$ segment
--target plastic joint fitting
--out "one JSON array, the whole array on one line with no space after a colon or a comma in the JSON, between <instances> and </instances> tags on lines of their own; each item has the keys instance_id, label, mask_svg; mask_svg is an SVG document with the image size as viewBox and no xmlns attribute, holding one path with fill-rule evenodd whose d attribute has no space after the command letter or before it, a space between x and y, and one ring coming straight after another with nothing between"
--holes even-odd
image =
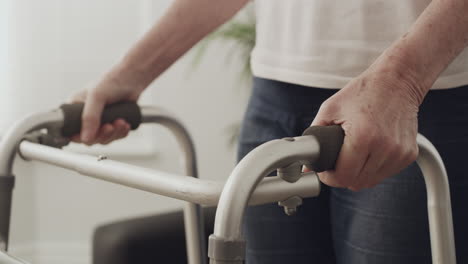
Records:
<instances>
[{"instance_id":1,"label":"plastic joint fitting","mask_svg":"<svg viewBox=\"0 0 468 264\"><path fill-rule=\"evenodd\" d=\"M210 235L209 239L208 256L210 260L217 261L225 263L241 263L245 260L246 244L245 240L227 240L223 238L217 237L214 235Z\"/></svg>"}]
</instances>

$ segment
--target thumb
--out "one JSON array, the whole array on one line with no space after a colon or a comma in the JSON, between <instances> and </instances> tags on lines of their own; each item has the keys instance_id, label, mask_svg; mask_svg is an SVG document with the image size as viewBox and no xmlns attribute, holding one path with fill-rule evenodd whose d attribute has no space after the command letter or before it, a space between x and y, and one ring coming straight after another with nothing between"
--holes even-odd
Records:
<instances>
[{"instance_id":1,"label":"thumb","mask_svg":"<svg viewBox=\"0 0 468 264\"><path fill-rule=\"evenodd\" d=\"M321 115L320 109L319 111L312 122L310 126L325 126L330 125L334 122L331 122L325 118L324 117L322 113Z\"/></svg>"},{"instance_id":2,"label":"thumb","mask_svg":"<svg viewBox=\"0 0 468 264\"><path fill-rule=\"evenodd\" d=\"M324 126L333 125L339 123L339 118L341 115L339 109L339 107L336 107L336 103L332 103L328 101L332 98L329 98L328 100L322 103L311 125L312 126Z\"/></svg>"},{"instance_id":3,"label":"thumb","mask_svg":"<svg viewBox=\"0 0 468 264\"><path fill-rule=\"evenodd\" d=\"M86 98L87 92L86 90L82 90L74 94L70 97L68 98L67 102L71 104L73 103L84 102Z\"/></svg>"},{"instance_id":4,"label":"thumb","mask_svg":"<svg viewBox=\"0 0 468 264\"><path fill-rule=\"evenodd\" d=\"M330 124L330 123L325 121L325 120L318 117L316 117L313 121L310 126L326 126Z\"/></svg>"},{"instance_id":5,"label":"thumb","mask_svg":"<svg viewBox=\"0 0 468 264\"><path fill-rule=\"evenodd\" d=\"M95 139L98 129L99 131L100 125L102 112L105 106L105 102L97 97L90 94L88 94L84 106L82 117L81 140L86 143L90 143Z\"/></svg>"}]
</instances>

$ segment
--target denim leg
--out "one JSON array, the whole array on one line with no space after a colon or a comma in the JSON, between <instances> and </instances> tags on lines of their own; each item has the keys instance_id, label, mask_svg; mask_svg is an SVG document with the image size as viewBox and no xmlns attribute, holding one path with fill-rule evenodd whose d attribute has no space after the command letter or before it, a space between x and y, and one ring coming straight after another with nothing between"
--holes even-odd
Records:
<instances>
[{"instance_id":1,"label":"denim leg","mask_svg":"<svg viewBox=\"0 0 468 264\"><path fill-rule=\"evenodd\" d=\"M319 197L306 199L296 215L292 216L286 216L281 208L276 204L257 206L248 208L245 220L245 236L247 240L247 264L283 264L287 263L302 264L309 264L313 263L324 264L331 264L335 263L331 240L330 228L328 204L328 195L324 194Z\"/></svg>"},{"instance_id":2,"label":"denim leg","mask_svg":"<svg viewBox=\"0 0 468 264\"><path fill-rule=\"evenodd\" d=\"M333 237L338 264L423 264L431 263L429 232L427 215L426 192L423 177L417 164L413 164L400 173L390 178L373 188L355 192L345 189L333 188L331 192L331 204Z\"/></svg>"},{"instance_id":3,"label":"denim leg","mask_svg":"<svg viewBox=\"0 0 468 264\"><path fill-rule=\"evenodd\" d=\"M345 189L333 188L331 192L330 204L334 246L338 264L428 264L432 263L427 212L427 202L425 186L419 167L414 163L397 175L390 178L373 188L357 192L353 192ZM454 176L450 184L457 259L457 263L468 263L468 211L465 206L468 199L468 175L463 170L463 164L455 161L461 160L459 155L451 160L456 163L445 161L448 174Z\"/></svg>"},{"instance_id":4,"label":"denim leg","mask_svg":"<svg viewBox=\"0 0 468 264\"><path fill-rule=\"evenodd\" d=\"M287 216L281 207L276 204L261 205L248 208L244 220L244 234L247 241L246 264L283 264L287 263L302 264L318 263L323 264L335 264L331 239L331 231L329 214L329 189L325 188L319 197L305 199L302 206L298 208L298 213L293 216ZM256 91L252 97L245 116L240 138L238 153L239 160L253 149L266 141L284 137L299 136L304 128L296 126L296 115L290 113L279 103L274 106L265 100L261 100L263 95L268 99L275 98L283 98L288 95L275 94L273 90L266 87L255 87Z\"/></svg>"}]
</instances>

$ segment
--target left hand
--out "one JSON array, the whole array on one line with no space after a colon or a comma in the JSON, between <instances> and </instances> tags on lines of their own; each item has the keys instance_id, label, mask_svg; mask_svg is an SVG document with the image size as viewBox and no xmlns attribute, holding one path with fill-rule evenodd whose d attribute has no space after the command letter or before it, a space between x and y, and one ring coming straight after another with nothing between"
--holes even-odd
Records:
<instances>
[{"instance_id":1,"label":"left hand","mask_svg":"<svg viewBox=\"0 0 468 264\"><path fill-rule=\"evenodd\" d=\"M320 180L329 186L347 188L356 191L374 186L383 180L399 172L417 159L418 149L416 140L417 132L417 116L420 100L415 92L412 82L407 82L391 72L369 69L352 81L342 89L323 103L312 125L331 125L336 124L341 125L345 133L344 142L336 164L335 170L319 173Z\"/></svg>"}]
</instances>

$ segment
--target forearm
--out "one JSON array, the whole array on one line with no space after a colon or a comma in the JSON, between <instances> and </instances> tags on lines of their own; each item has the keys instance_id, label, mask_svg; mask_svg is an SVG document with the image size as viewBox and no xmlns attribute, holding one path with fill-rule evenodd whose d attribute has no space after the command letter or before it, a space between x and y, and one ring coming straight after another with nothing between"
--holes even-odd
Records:
<instances>
[{"instance_id":1,"label":"forearm","mask_svg":"<svg viewBox=\"0 0 468 264\"><path fill-rule=\"evenodd\" d=\"M131 82L138 89L144 89L158 76L202 38L229 19L249 1L247 0L176 0L161 19L135 44L123 58L121 62L114 67L109 74Z\"/></svg>"},{"instance_id":2,"label":"forearm","mask_svg":"<svg viewBox=\"0 0 468 264\"><path fill-rule=\"evenodd\" d=\"M425 95L443 70L447 67L468 44L468 0L433 0L425 10L407 33L398 40L380 56L374 65L386 71L397 73L397 77L407 81L412 86L413 92L419 104L421 103Z\"/></svg>"}]
</instances>

